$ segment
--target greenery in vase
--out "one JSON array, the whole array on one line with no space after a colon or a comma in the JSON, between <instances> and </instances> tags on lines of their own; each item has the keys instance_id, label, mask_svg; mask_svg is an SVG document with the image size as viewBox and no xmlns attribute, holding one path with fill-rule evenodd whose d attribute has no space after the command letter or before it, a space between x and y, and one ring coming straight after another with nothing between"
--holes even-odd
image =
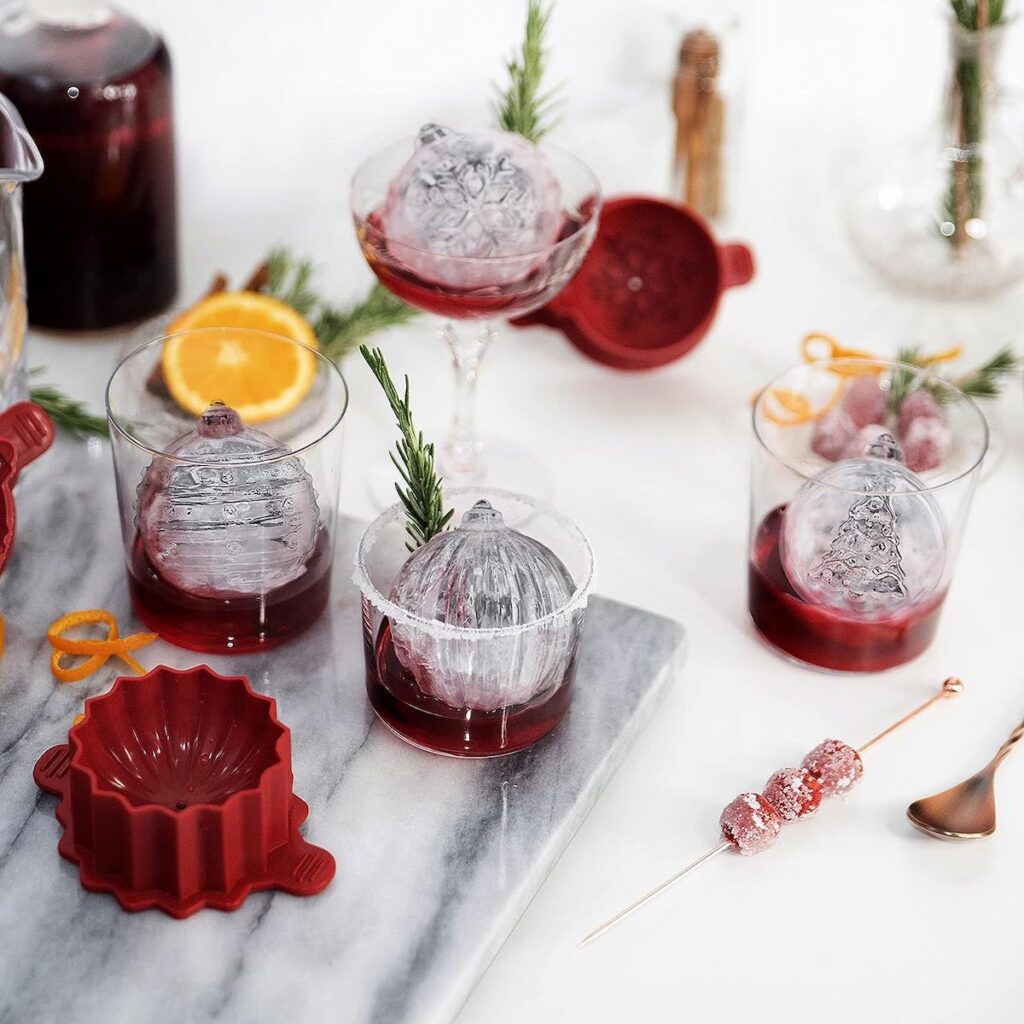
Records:
<instances>
[{"instance_id":1,"label":"greenery in vase","mask_svg":"<svg viewBox=\"0 0 1024 1024\"><path fill-rule=\"evenodd\" d=\"M955 43L950 116L956 133L955 142L963 157L954 162L946 201L945 218L954 228L948 237L959 248L967 241L966 221L981 216L983 203L983 159L981 148L986 127L984 121L988 69L984 64L985 57L976 35L1004 22L1005 10L1004 0L951 0L951 7L957 31L970 34L963 43Z\"/></svg>"}]
</instances>

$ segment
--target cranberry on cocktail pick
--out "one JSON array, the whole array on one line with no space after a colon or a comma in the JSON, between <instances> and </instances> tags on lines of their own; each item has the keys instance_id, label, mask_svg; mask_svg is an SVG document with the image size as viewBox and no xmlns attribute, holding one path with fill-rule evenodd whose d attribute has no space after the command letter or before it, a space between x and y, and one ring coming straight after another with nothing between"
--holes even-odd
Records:
<instances>
[{"instance_id":1,"label":"cranberry on cocktail pick","mask_svg":"<svg viewBox=\"0 0 1024 1024\"><path fill-rule=\"evenodd\" d=\"M813 814L817 809L823 796L822 788L817 776L806 768L788 768L778 770L770 777L761 794L775 809L785 823Z\"/></svg>"},{"instance_id":2,"label":"cranberry on cocktail pick","mask_svg":"<svg viewBox=\"0 0 1024 1024\"><path fill-rule=\"evenodd\" d=\"M795 807L797 818L812 812L821 796L849 789L853 782L840 786L841 780L862 774L859 755L943 698L956 695L964 689L960 679L948 678L938 692L856 749L835 740L825 741L805 758L803 778L800 769L784 769L771 776L763 794L743 793L725 807L720 817L721 841L713 848L590 932L581 942L581 947L596 939L682 878L726 850L734 850L746 856L762 852L773 846L780 833L783 822L791 820L770 797L771 791L790 814ZM791 802L778 794L792 790L799 798ZM819 787L815 793L815 779Z\"/></svg>"}]
</instances>

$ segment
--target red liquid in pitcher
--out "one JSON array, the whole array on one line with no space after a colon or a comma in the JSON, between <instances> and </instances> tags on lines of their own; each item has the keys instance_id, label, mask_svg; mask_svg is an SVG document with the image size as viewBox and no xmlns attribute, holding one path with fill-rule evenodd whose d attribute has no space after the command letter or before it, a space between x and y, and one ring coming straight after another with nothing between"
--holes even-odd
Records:
<instances>
[{"instance_id":1,"label":"red liquid in pitcher","mask_svg":"<svg viewBox=\"0 0 1024 1024\"><path fill-rule=\"evenodd\" d=\"M359 232L370 267L388 290L414 307L451 319L483 319L515 317L546 303L558 289L551 290L553 279L564 271L566 265L577 254L575 245L564 246L546 255L538 255L534 267L527 269L524 259L522 276L497 285L460 288L444 282L433 281L420 275L402 263L400 252L391 253L381 229L381 216L378 210L368 217L368 227ZM561 241L572 236L583 228L585 221L565 214L557 240ZM519 258L509 257L515 263Z\"/></svg>"},{"instance_id":2,"label":"red liquid in pitcher","mask_svg":"<svg viewBox=\"0 0 1024 1024\"><path fill-rule=\"evenodd\" d=\"M491 711L454 708L422 691L397 658L392 640L389 621L382 622L375 646L366 645L367 691L371 705L384 724L410 743L433 752L462 756L488 756L513 752L529 746L554 729L562 720L570 704L575 662L571 665L564 682L553 692L535 702Z\"/></svg>"},{"instance_id":3,"label":"red liquid in pitcher","mask_svg":"<svg viewBox=\"0 0 1024 1024\"><path fill-rule=\"evenodd\" d=\"M41 153L45 167L42 177L24 189L24 229L30 321L36 325L71 330L102 328L131 322L160 312L171 303L177 291L176 202L170 56L161 38L138 23L117 12L81 24L38 21L22 32L6 23L0 35L0 90L15 104Z\"/></svg>"},{"instance_id":4,"label":"red liquid in pitcher","mask_svg":"<svg viewBox=\"0 0 1024 1024\"><path fill-rule=\"evenodd\" d=\"M836 671L877 671L903 664L925 651L934 637L945 596L944 591L928 602L890 617L866 620L844 615L839 610L806 602L792 587L781 562L779 542L785 507L773 510L759 526L754 543L754 555L749 567L749 611L756 627L770 643L800 661Z\"/></svg>"},{"instance_id":5,"label":"red liquid in pitcher","mask_svg":"<svg viewBox=\"0 0 1024 1024\"><path fill-rule=\"evenodd\" d=\"M270 649L300 634L312 624L327 606L329 600L332 558L330 536L321 528L313 552L302 576L261 596L214 598L191 595L169 584L160 577L145 553L141 536L135 538L129 576L129 586L134 613L147 627L172 644L204 653L243 653Z\"/></svg>"}]
</instances>

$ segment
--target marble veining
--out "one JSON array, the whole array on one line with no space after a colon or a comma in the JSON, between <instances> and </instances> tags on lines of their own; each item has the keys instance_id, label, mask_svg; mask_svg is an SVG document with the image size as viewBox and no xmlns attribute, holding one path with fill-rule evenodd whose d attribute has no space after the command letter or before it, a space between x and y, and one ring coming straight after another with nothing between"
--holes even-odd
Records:
<instances>
[{"instance_id":1,"label":"marble veining","mask_svg":"<svg viewBox=\"0 0 1024 1024\"><path fill-rule=\"evenodd\" d=\"M7 648L0 675L0 1024L47 1022L312 1022L388 1024L445 1022L452 1018L571 838L685 657L685 632L678 623L599 598L590 601L572 712L559 730L530 750L501 759L474 762L431 756L406 745L376 724L365 700L358 598L349 581L351 556L362 526L352 519L339 519L331 612L302 638L266 656L203 657L158 643L140 652L143 663L184 667L203 661L222 673L246 673L256 689L277 698L280 719L292 728L295 791L311 804L306 838L331 850L339 862L337 878L322 895L305 900L278 893L256 893L234 914L207 910L179 923L156 911L126 915L110 896L82 891L75 866L58 857L54 799L38 793L30 774L44 748L63 739L84 698L109 687L115 666L81 684L57 685L49 672L45 628L58 614L75 608L108 607L126 627L136 628L130 614L108 448L99 442L79 446L63 439L18 485L18 543L0 585L0 608L7 619Z\"/></svg>"}]
</instances>

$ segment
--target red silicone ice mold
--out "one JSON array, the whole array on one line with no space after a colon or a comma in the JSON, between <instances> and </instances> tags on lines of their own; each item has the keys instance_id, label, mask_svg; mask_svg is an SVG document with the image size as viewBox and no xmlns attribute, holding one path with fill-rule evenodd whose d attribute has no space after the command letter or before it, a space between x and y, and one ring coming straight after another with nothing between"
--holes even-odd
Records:
<instances>
[{"instance_id":1,"label":"red silicone ice mold","mask_svg":"<svg viewBox=\"0 0 1024 1024\"><path fill-rule=\"evenodd\" d=\"M0 573L5 568L13 548L16 525L16 512L12 490L20 469L45 452L54 440L54 426L48 414L41 408L30 402L20 402L11 406L0 415Z\"/></svg>"},{"instance_id":2,"label":"red silicone ice mold","mask_svg":"<svg viewBox=\"0 0 1024 1024\"><path fill-rule=\"evenodd\" d=\"M334 877L335 863L330 853L307 843L297 832L309 809L292 791L290 731L277 720L275 700L254 693L245 677L222 677L203 665L183 672L160 666L141 678L118 678L108 693L87 700L84 718L69 731L69 743L47 749L34 767L37 786L62 798L55 813L65 830L58 847L60 854L78 865L85 889L112 893L124 909L134 911L155 907L181 919L206 906L234 911L252 890L277 888L299 896L320 892Z\"/></svg>"},{"instance_id":3,"label":"red silicone ice mold","mask_svg":"<svg viewBox=\"0 0 1024 1024\"><path fill-rule=\"evenodd\" d=\"M712 325L723 290L748 283L754 275L754 259L749 247L740 243L718 244L704 221L688 207L656 198L641 196L619 196L605 203L594 243L578 273L546 307L517 320L518 325L541 323L560 329L579 350L605 365L628 370L654 369L681 357L697 345Z\"/></svg>"}]
</instances>

